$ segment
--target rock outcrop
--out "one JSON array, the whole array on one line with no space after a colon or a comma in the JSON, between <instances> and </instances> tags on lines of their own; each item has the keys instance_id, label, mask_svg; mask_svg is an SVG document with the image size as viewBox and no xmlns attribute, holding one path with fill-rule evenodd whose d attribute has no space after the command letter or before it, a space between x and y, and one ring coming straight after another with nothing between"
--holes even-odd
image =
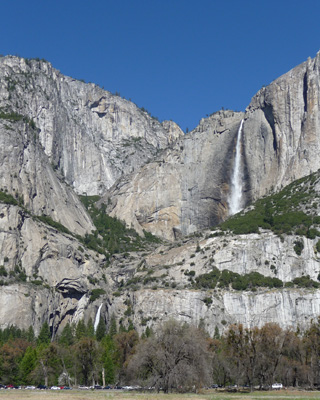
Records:
<instances>
[{"instance_id":1,"label":"rock outcrop","mask_svg":"<svg viewBox=\"0 0 320 400\"><path fill-rule=\"evenodd\" d=\"M109 208L113 215L121 216L137 229L142 228L169 239L215 225L225 219L229 213L228 200L236 139L236 132L243 117L244 121L241 147L244 201L244 205L315 171L320 168L320 109L319 105L320 87L320 51L316 57L298 66L259 91L253 98L245 113L220 112L201 121L197 128L174 146L173 150L162 154L161 161L145 166L129 178L125 177L110 190L110 196L113 200L113 206ZM152 170L155 176L154 183L150 181ZM162 200L163 196L171 200L166 202Z\"/></svg>"},{"instance_id":2,"label":"rock outcrop","mask_svg":"<svg viewBox=\"0 0 320 400\"><path fill-rule=\"evenodd\" d=\"M8 193L21 202L33 215L46 215L67 227L70 231L82 235L94 229L92 222L85 209L72 189L66 185L62 179L55 172L39 141L39 132L36 128L32 128L28 122L22 121L12 121L8 116L11 114L5 114L6 118L0 119L0 191ZM17 118L21 118L18 114Z\"/></svg>"},{"instance_id":3,"label":"rock outcrop","mask_svg":"<svg viewBox=\"0 0 320 400\"><path fill-rule=\"evenodd\" d=\"M117 315L126 324L130 318L141 334L145 328L160 325L169 318L203 325L212 336L217 326L221 333L232 323L242 323L249 327L260 326L272 321L286 328L303 328L320 313L320 289L290 287L278 289L258 288L251 290L239 291L228 288L203 289L193 286L196 278L211 271L214 266L221 271L228 270L242 275L257 272L265 276L276 277L286 283L298 278L309 275L310 279L317 281L320 268L320 256L315 247L317 240L303 238L304 249L301 255L297 255L294 249L295 236L287 236L281 238L271 232L266 232L241 236L230 235L210 237L209 232L205 238L193 238L173 246L162 245L154 252L146 256L120 264L117 258L113 259L108 271L110 287L121 287L105 300L102 315L108 325L111 314ZM99 298L95 306L102 302ZM130 304L130 314L127 313Z\"/></svg>"},{"instance_id":4,"label":"rock outcrop","mask_svg":"<svg viewBox=\"0 0 320 400\"><path fill-rule=\"evenodd\" d=\"M47 62L10 57L0 58L0 197L0 326L18 325L22 328L33 326L37 334L43 322L48 321L54 336L68 322L93 319L99 306L107 327L112 314L126 326L132 321L141 334L147 326L159 324L170 317L205 326L211 335L217 326L221 332L231 323L241 322L248 326L261 325L270 321L277 322L283 327L302 326L320 314L320 289L291 286L293 279L305 277L315 282L319 280L320 263L318 239L285 235L279 237L270 231L262 230L257 234L235 236L231 233L219 236L221 232L201 231L226 219L229 213L228 202L236 141L240 122L244 120L241 146L244 204L320 168L319 95L320 53L317 57L297 67L257 93L245 112L220 111L202 120L194 131L185 136L173 121L159 122L137 106L92 84L87 84L62 75ZM171 241L153 245L154 249L122 254L102 255L85 247L84 235L96 229L89 215L76 194L101 195L109 213L121 219L141 233L148 231ZM225 270L242 275L257 271L266 277L277 278L288 285L279 289L255 288L240 291L227 286L208 289L195 285L196 279L214 269ZM297 239L301 242L301 255L294 250ZM62 223L68 230L50 224L51 220ZM320 186L317 179L314 188L318 199ZM307 206L319 210L318 200ZM185 237L196 232L195 237Z\"/></svg>"},{"instance_id":5,"label":"rock outcrop","mask_svg":"<svg viewBox=\"0 0 320 400\"><path fill-rule=\"evenodd\" d=\"M273 82L268 86L261 89L253 98L246 111L244 126L244 135L245 141L244 145L252 198L256 199L268 193L271 189L276 190L297 179L316 171L320 168L320 106L319 102L320 88L320 51L317 56L296 67Z\"/></svg>"},{"instance_id":6,"label":"rock outcrop","mask_svg":"<svg viewBox=\"0 0 320 400\"><path fill-rule=\"evenodd\" d=\"M1 304L0 321L1 327L15 325L26 329L32 324L37 334L44 320L49 321L53 334L60 327L71 321L75 322L84 317L84 310L90 308L90 293L94 287L89 280L101 280L102 268L104 258L89 250L84 250L81 243L71 235L64 234L32 217L18 206L0 204L0 264L2 264L0 294Z\"/></svg>"},{"instance_id":7,"label":"rock outcrop","mask_svg":"<svg viewBox=\"0 0 320 400\"><path fill-rule=\"evenodd\" d=\"M230 174L238 128L244 114L230 111L220 111L208 118L202 120L196 129L179 140L152 161L144 166L138 171L119 180L104 197L104 202L109 203L108 210L111 215L120 217L140 232L144 229L162 237L172 240L178 237L192 233L197 230L213 226L224 220L228 214L228 205L227 201L229 189Z\"/></svg>"},{"instance_id":8,"label":"rock outcrop","mask_svg":"<svg viewBox=\"0 0 320 400\"><path fill-rule=\"evenodd\" d=\"M166 147L184 132L174 123L160 123L133 103L111 93L93 84L87 84L63 75L48 62L23 59L9 56L0 58L0 109L17 112L33 120L39 131L39 139L52 165L59 170L67 182L79 194L95 195L101 194L108 188L123 174L131 172L156 155L159 150Z\"/></svg>"}]
</instances>

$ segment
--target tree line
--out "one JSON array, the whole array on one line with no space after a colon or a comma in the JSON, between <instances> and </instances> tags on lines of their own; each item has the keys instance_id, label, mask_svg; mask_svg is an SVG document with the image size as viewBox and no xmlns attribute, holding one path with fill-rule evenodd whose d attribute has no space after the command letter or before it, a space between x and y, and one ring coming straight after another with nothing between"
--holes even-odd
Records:
<instances>
[{"instance_id":1,"label":"tree line","mask_svg":"<svg viewBox=\"0 0 320 400\"><path fill-rule=\"evenodd\" d=\"M82 320L76 325L66 325L59 336L52 340L48 324L44 323L38 336L34 335L33 329L22 330L12 326L0 331L0 383L19 385L65 385L69 386L103 384L116 385L133 384L167 393L174 390L189 391L214 384L225 386L232 385L267 388L275 382L280 382L285 386L302 387L314 387L320 385L320 317L311 323L303 332L299 330L283 329L278 324L268 323L262 327L245 328L242 324L231 325L221 336L216 328L214 337L210 337L201 326L197 327L172 320L167 322L154 333L149 327L141 337L131 325L128 329L117 327L116 318L112 317L107 333L102 318L95 332L91 319L86 325Z\"/></svg>"}]
</instances>

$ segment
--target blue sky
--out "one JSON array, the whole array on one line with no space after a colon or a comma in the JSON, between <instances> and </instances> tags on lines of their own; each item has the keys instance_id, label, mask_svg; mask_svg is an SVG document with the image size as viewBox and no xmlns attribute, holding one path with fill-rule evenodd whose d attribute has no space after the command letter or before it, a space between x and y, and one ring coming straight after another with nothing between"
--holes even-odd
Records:
<instances>
[{"instance_id":1,"label":"blue sky","mask_svg":"<svg viewBox=\"0 0 320 400\"><path fill-rule=\"evenodd\" d=\"M88 1L60 0L0 0L1 9L0 38L0 53L18 55L29 58L45 58L64 74L98 84L111 92L118 92L124 97L145 108L160 120L171 119L178 123L182 129L193 129L201 118L223 107L243 111L255 93L262 87L310 57L314 57L320 48L320 0L271 0L267 1L235 0L95 0Z\"/></svg>"}]
</instances>

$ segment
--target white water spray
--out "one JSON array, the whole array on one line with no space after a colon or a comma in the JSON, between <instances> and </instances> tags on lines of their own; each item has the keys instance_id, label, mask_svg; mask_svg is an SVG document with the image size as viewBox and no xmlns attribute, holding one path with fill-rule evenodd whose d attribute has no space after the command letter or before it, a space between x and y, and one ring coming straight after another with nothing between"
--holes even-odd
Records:
<instances>
[{"instance_id":1,"label":"white water spray","mask_svg":"<svg viewBox=\"0 0 320 400\"><path fill-rule=\"evenodd\" d=\"M240 126L238 130L235 157L232 175L231 180L231 184L229 200L228 199L229 207L229 215L233 215L239 212L242 208L242 195L243 189L242 184L243 178L241 160L241 142L242 134L243 120L241 120Z\"/></svg>"},{"instance_id":2,"label":"white water spray","mask_svg":"<svg viewBox=\"0 0 320 400\"><path fill-rule=\"evenodd\" d=\"M103 305L104 304L101 304L98 309L95 320L94 325L94 332L96 332L100 319L101 309Z\"/></svg>"}]
</instances>

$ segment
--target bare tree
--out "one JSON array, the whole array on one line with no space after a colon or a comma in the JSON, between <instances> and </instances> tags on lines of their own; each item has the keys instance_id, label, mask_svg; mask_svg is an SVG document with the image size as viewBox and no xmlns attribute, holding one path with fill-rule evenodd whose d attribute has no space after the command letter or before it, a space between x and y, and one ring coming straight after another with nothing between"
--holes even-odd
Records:
<instances>
[{"instance_id":1,"label":"bare tree","mask_svg":"<svg viewBox=\"0 0 320 400\"><path fill-rule=\"evenodd\" d=\"M174 389L182 391L196 389L206 384L210 381L211 371L211 366L207 340L203 332L195 327L177 322L172 320L164 324L161 330L138 345L135 355L131 359L128 366L128 370L132 379L137 381L144 386L154 387L158 392L161 388L166 394Z\"/></svg>"}]
</instances>

